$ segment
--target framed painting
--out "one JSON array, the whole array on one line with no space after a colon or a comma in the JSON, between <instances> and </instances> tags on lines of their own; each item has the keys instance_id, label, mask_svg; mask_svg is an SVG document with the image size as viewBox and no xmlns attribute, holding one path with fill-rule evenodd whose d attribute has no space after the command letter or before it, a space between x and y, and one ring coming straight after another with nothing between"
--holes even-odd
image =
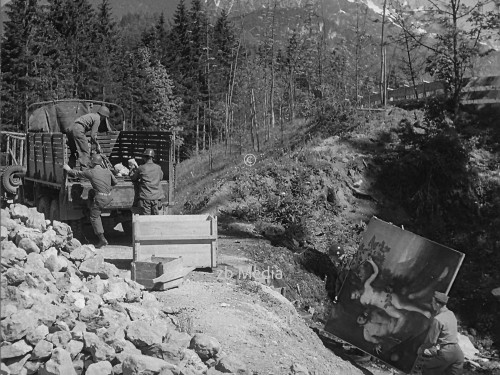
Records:
<instances>
[{"instance_id":1,"label":"framed painting","mask_svg":"<svg viewBox=\"0 0 500 375\"><path fill-rule=\"evenodd\" d=\"M408 373L412 371L418 358L417 351L424 340L429 327L431 315L431 302L434 291L448 293L463 261L465 254L434 242L374 217L369 223L358 251L351 262L348 274L339 293L337 302L334 306L325 326L325 330L363 351L372 355L398 370Z\"/></svg>"}]
</instances>

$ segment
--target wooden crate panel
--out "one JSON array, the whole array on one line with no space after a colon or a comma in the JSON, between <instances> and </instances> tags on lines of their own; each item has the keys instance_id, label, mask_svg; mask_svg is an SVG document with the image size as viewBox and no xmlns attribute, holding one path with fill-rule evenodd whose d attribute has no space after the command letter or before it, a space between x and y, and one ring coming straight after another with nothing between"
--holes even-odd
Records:
<instances>
[{"instance_id":1,"label":"wooden crate panel","mask_svg":"<svg viewBox=\"0 0 500 375\"><path fill-rule=\"evenodd\" d=\"M134 215L133 220L134 254L134 260L149 260L152 256L161 257L182 257L184 266L201 268L216 267L217 259L217 218L209 215L173 215L143 216Z\"/></svg>"}]
</instances>

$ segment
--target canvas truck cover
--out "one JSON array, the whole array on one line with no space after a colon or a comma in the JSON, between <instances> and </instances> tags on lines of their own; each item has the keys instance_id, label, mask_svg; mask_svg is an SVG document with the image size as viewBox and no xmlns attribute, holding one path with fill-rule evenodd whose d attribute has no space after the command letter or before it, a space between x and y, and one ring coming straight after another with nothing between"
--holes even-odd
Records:
<instances>
[{"instance_id":1,"label":"canvas truck cover","mask_svg":"<svg viewBox=\"0 0 500 375\"><path fill-rule=\"evenodd\" d=\"M67 133L76 119L81 116L88 113L97 111L100 106L94 106L90 109L88 104L84 102L72 101L67 102L60 102L52 104L47 104L34 110L29 116L28 125L28 132L46 132L51 133L58 132Z\"/></svg>"}]
</instances>

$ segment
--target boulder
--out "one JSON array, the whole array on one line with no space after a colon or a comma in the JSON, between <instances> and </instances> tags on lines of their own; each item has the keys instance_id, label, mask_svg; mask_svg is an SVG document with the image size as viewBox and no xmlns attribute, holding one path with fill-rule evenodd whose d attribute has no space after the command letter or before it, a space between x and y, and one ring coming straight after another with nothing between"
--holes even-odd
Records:
<instances>
[{"instance_id":1,"label":"boulder","mask_svg":"<svg viewBox=\"0 0 500 375\"><path fill-rule=\"evenodd\" d=\"M15 203L17 204L14 204L10 205L10 218L15 219L19 219L23 222L26 222L30 216L30 211L28 207L24 205Z\"/></svg>"},{"instance_id":2,"label":"boulder","mask_svg":"<svg viewBox=\"0 0 500 375\"><path fill-rule=\"evenodd\" d=\"M207 360L214 357L221 350L221 346L219 342L214 338L208 335L204 334L195 334L192 338L190 343L189 348L194 350L202 360L206 361Z\"/></svg>"},{"instance_id":3,"label":"boulder","mask_svg":"<svg viewBox=\"0 0 500 375\"><path fill-rule=\"evenodd\" d=\"M149 356L162 359L170 363L177 365L180 363L184 356L184 349L185 349L170 343L161 343L157 344L153 344L149 346L142 349L142 353Z\"/></svg>"},{"instance_id":4,"label":"boulder","mask_svg":"<svg viewBox=\"0 0 500 375\"><path fill-rule=\"evenodd\" d=\"M30 238L23 238L18 242L18 247L26 251L27 254L34 253L40 253L40 249L36 243Z\"/></svg>"},{"instance_id":5,"label":"boulder","mask_svg":"<svg viewBox=\"0 0 500 375\"><path fill-rule=\"evenodd\" d=\"M72 231L71 227L67 224L56 220L53 220L52 224L52 228L56 233L56 234L64 239L68 239L68 237L71 237L69 240L71 241L72 237ZM76 241L80 242L77 240L76 240Z\"/></svg>"},{"instance_id":6,"label":"boulder","mask_svg":"<svg viewBox=\"0 0 500 375\"><path fill-rule=\"evenodd\" d=\"M5 364L7 365L9 373L12 374L22 374L23 368L25 364L29 359L31 354L27 354L23 357L17 357L5 360Z\"/></svg>"},{"instance_id":7,"label":"boulder","mask_svg":"<svg viewBox=\"0 0 500 375\"><path fill-rule=\"evenodd\" d=\"M296 375L309 375L310 373L308 369L304 366L298 363L293 363L290 368L291 372L291 374Z\"/></svg>"},{"instance_id":8,"label":"boulder","mask_svg":"<svg viewBox=\"0 0 500 375\"><path fill-rule=\"evenodd\" d=\"M72 334L68 331L58 331L53 333L49 341L53 343L55 347L61 347L65 349L67 349L69 341L70 342L72 338Z\"/></svg>"},{"instance_id":9,"label":"boulder","mask_svg":"<svg viewBox=\"0 0 500 375\"><path fill-rule=\"evenodd\" d=\"M158 374L162 369L167 368L165 369L175 370L177 367L165 361L160 359L143 355L130 355L125 358L122 364L123 375L135 375Z\"/></svg>"},{"instance_id":10,"label":"boulder","mask_svg":"<svg viewBox=\"0 0 500 375\"><path fill-rule=\"evenodd\" d=\"M28 210L28 214L29 216L25 222L26 227L36 229L41 231L45 231L46 229L46 223L44 214L40 213L35 209L37 208L29 208Z\"/></svg>"},{"instance_id":11,"label":"boulder","mask_svg":"<svg viewBox=\"0 0 500 375\"><path fill-rule=\"evenodd\" d=\"M70 251L69 258L74 261L83 261L91 259L95 257L96 255L95 251L90 247L88 246L80 246L75 248Z\"/></svg>"},{"instance_id":12,"label":"boulder","mask_svg":"<svg viewBox=\"0 0 500 375\"><path fill-rule=\"evenodd\" d=\"M42 248L43 242L43 235L39 230L31 229L33 228L20 227L16 234L15 238L15 242L18 246L19 244L23 238L27 238L33 241L40 249L40 250L44 250L46 249Z\"/></svg>"},{"instance_id":13,"label":"boulder","mask_svg":"<svg viewBox=\"0 0 500 375\"><path fill-rule=\"evenodd\" d=\"M50 360L45 363L39 370L39 375L77 375L73 365L70 354L65 350L61 348L56 348L53 352Z\"/></svg>"},{"instance_id":14,"label":"boulder","mask_svg":"<svg viewBox=\"0 0 500 375\"><path fill-rule=\"evenodd\" d=\"M34 312L30 310L21 310L14 314L1 321L0 326L1 339L5 341L13 342L21 339L29 332L35 329L38 325L37 318Z\"/></svg>"},{"instance_id":15,"label":"boulder","mask_svg":"<svg viewBox=\"0 0 500 375\"><path fill-rule=\"evenodd\" d=\"M27 333L26 338L27 342L31 344L31 345L35 345L42 340L49 334L49 330L47 326L43 324L37 327L33 330Z\"/></svg>"},{"instance_id":16,"label":"boulder","mask_svg":"<svg viewBox=\"0 0 500 375\"><path fill-rule=\"evenodd\" d=\"M68 239L68 240L63 248L64 251L68 253L70 253L79 248L83 245L81 243L78 239L74 238L70 238L72 239Z\"/></svg>"},{"instance_id":17,"label":"boulder","mask_svg":"<svg viewBox=\"0 0 500 375\"><path fill-rule=\"evenodd\" d=\"M82 352L84 345L82 341L75 340L71 340L67 343L66 350L68 350L69 351L72 359L76 358L77 355L81 352Z\"/></svg>"},{"instance_id":18,"label":"boulder","mask_svg":"<svg viewBox=\"0 0 500 375\"><path fill-rule=\"evenodd\" d=\"M57 234L53 229L49 229L43 233L42 238L42 249L48 249L52 247L59 249L63 247L66 241L64 239L57 235Z\"/></svg>"},{"instance_id":19,"label":"boulder","mask_svg":"<svg viewBox=\"0 0 500 375\"><path fill-rule=\"evenodd\" d=\"M50 271L54 273L55 272L65 271L67 267L67 262L65 258L60 256L55 255L51 255L44 263L44 267L48 269Z\"/></svg>"},{"instance_id":20,"label":"boulder","mask_svg":"<svg viewBox=\"0 0 500 375\"><path fill-rule=\"evenodd\" d=\"M4 275L6 279L8 284L16 286L20 284L24 281L26 276L24 270L21 268L11 268L6 271Z\"/></svg>"},{"instance_id":21,"label":"boulder","mask_svg":"<svg viewBox=\"0 0 500 375\"><path fill-rule=\"evenodd\" d=\"M8 239L9 234L9 230L4 226L2 225L0 228L0 240L4 241L2 240Z\"/></svg>"},{"instance_id":22,"label":"boulder","mask_svg":"<svg viewBox=\"0 0 500 375\"><path fill-rule=\"evenodd\" d=\"M96 334L88 332L83 333L84 339L85 348L89 351L92 357L95 362L102 361L112 361L115 357L115 353L114 349L99 338Z\"/></svg>"},{"instance_id":23,"label":"boulder","mask_svg":"<svg viewBox=\"0 0 500 375\"><path fill-rule=\"evenodd\" d=\"M12 266L26 259L27 255L26 251L17 247L15 244L10 241L2 241L1 250L1 258L3 264Z\"/></svg>"},{"instance_id":24,"label":"boulder","mask_svg":"<svg viewBox=\"0 0 500 375\"><path fill-rule=\"evenodd\" d=\"M208 369L208 368L194 350L188 349L183 349L183 358L179 366L181 370L181 374L198 375L206 374Z\"/></svg>"},{"instance_id":25,"label":"boulder","mask_svg":"<svg viewBox=\"0 0 500 375\"><path fill-rule=\"evenodd\" d=\"M246 365L240 360L234 356L225 356L218 361L215 366L215 369L221 372L226 373L231 373L241 375L248 373Z\"/></svg>"},{"instance_id":26,"label":"boulder","mask_svg":"<svg viewBox=\"0 0 500 375\"><path fill-rule=\"evenodd\" d=\"M99 361L101 362L94 363L90 365L87 369L85 373L87 375L111 375L113 372L113 367L110 362L106 361Z\"/></svg>"},{"instance_id":27,"label":"boulder","mask_svg":"<svg viewBox=\"0 0 500 375\"><path fill-rule=\"evenodd\" d=\"M16 305L12 303L2 302L0 306L0 318L3 319L4 319L12 315L13 314L17 313L18 309Z\"/></svg>"},{"instance_id":28,"label":"boulder","mask_svg":"<svg viewBox=\"0 0 500 375\"><path fill-rule=\"evenodd\" d=\"M83 261L78 269L86 276L99 276L103 279L107 279L119 275L119 271L115 265L105 262L103 256L99 254L93 258Z\"/></svg>"},{"instance_id":29,"label":"boulder","mask_svg":"<svg viewBox=\"0 0 500 375\"><path fill-rule=\"evenodd\" d=\"M155 325L145 321L132 321L127 327L125 331L127 339L134 344L137 348L143 348L154 344L158 344L162 343L163 339L162 331L160 333Z\"/></svg>"},{"instance_id":30,"label":"boulder","mask_svg":"<svg viewBox=\"0 0 500 375\"><path fill-rule=\"evenodd\" d=\"M44 363L40 361L36 361L28 360L24 365L25 370L26 368L26 373L29 375L34 374L38 374L39 367L40 368L43 364Z\"/></svg>"},{"instance_id":31,"label":"boulder","mask_svg":"<svg viewBox=\"0 0 500 375\"><path fill-rule=\"evenodd\" d=\"M31 359L36 360L38 360L50 357L52 353L54 346L52 343L44 339L38 342L35 346L31 354Z\"/></svg>"},{"instance_id":32,"label":"boulder","mask_svg":"<svg viewBox=\"0 0 500 375\"><path fill-rule=\"evenodd\" d=\"M0 351L2 359L6 359L11 358L23 356L32 351L33 347L27 344L25 340L21 340L13 343L10 343L5 341L0 344Z\"/></svg>"}]
</instances>

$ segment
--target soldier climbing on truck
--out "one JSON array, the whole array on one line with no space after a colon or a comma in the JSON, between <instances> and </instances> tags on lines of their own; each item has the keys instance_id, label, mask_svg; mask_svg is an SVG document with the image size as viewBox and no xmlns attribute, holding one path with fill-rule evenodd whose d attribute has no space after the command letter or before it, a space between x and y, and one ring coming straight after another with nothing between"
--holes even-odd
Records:
<instances>
[{"instance_id":1,"label":"soldier climbing on truck","mask_svg":"<svg viewBox=\"0 0 500 375\"><path fill-rule=\"evenodd\" d=\"M102 152L101 147L97 140L97 135L98 131L103 132L107 132L111 130L109 123L110 110L106 106L102 105L96 113L90 113L82 115L75 120L70 129L67 130L68 140L68 146L70 147L72 154L76 156L78 152L78 159L82 167L88 166L90 162L90 153L88 141L85 134L90 131L91 142L96 145L98 154Z\"/></svg>"}]
</instances>

